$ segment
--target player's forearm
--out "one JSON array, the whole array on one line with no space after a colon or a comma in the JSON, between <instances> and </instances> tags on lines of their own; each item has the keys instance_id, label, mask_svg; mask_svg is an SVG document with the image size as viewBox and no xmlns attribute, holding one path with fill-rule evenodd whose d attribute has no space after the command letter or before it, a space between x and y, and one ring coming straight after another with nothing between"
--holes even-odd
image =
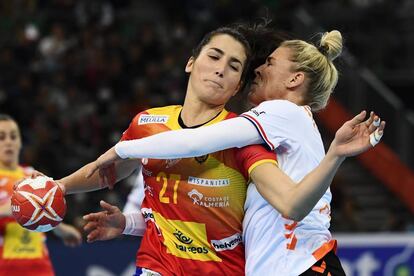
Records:
<instances>
[{"instance_id":1,"label":"player's forearm","mask_svg":"<svg viewBox=\"0 0 414 276\"><path fill-rule=\"evenodd\" d=\"M78 193L93 191L101 189L106 188L101 182L99 175L99 171L96 171L90 178L85 178L90 169L93 163L89 163L75 172L68 176L57 181L65 186L66 192L67 194ZM131 175L134 170L138 169L141 164L141 160L137 159L131 159L127 160L116 161L114 171L115 183Z\"/></svg>"},{"instance_id":2,"label":"player's forearm","mask_svg":"<svg viewBox=\"0 0 414 276\"><path fill-rule=\"evenodd\" d=\"M104 188L100 183L99 174L97 171L90 178L86 178L86 175L90 168L91 162L71 174L57 181L64 186L67 194L87 192L92 191L98 190Z\"/></svg>"},{"instance_id":3,"label":"player's forearm","mask_svg":"<svg viewBox=\"0 0 414 276\"><path fill-rule=\"evenodd\" d=\"M253 125L244 118L234 118L210 126L193 129L187 129L165 132L138 140L122 141L115 146L115 150L120 157L124 159L129 158L156 158L160 159L181 158L198 156L213 152L219 151L224 149L236 147L241 147L252 144L259 144L263 143L262 138Z\"/></svg>"}]
</instances>

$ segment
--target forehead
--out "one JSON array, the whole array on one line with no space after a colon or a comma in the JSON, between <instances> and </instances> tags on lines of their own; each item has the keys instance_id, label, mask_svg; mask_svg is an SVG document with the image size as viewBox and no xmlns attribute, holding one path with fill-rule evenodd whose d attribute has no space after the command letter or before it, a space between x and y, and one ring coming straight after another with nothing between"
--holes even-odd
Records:
<instances>
[{"instance_id":1,"label":"forehead","mask_svg":"<svg viewBox=\"0 0 414 276\"><path fill-rule=\"evenodd\" d=\"M278 47L269 57L273 58L277 60L289 60L290 54L290 49L286 47Z\"/></svg>"},{"instance_id":2,"label":"forehead","mask_svg":"<svg viewBox=\"0 0 414 276\"><path fill-rule=\"evenodd\" d=\"M219 34L212 37L208 44L205 45L204 50L208 50L214 48L215 48L219 49L223 51L225 55L228 55L233 57L236 58L242 62L246 61L246 52L244 47L241 42L240 42L231 36L226 34Z\"/></svg>"},{"instance_id":3,"label":"forehead","mask_svg":"<svg viewBox=\"0 0 414 276\"><path fill-rule=\"evenodd\" d=\"M7 121L0 121L0 132L18 131L18 127L16 123L15 122L10 120L5 120Z\"/></svg>"}]
</instances>

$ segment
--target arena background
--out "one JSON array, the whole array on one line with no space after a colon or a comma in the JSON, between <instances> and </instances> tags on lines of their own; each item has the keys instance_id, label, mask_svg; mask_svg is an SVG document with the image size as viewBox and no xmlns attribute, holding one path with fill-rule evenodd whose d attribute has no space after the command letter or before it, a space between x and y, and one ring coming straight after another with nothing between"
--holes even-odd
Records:
<instances>
[{"instance_id":1,"label":"arena background","mask_svg":"<svg viewBox=\"0 0 414 276\"><path fill-rule=\"evenodd\" d=\"M280 0L228 0L120 1L68 0L6 0L0 2L0 112L14 116L20 124L24 139L22 161L55 178L65 176L98 156L115 143L136 113L148 107L182 103L185 90L184 66L193 47L206 32L224 24L244 20L258 20L263 17L273 18L273 26L298 38L311 39L316 32L338 29L344 35L346 49L342 58L337 62L341 75L334 97L327 109L316 116L327 146L331 142L334 130L353 114L362 109L375 110L387 121L386 133L380 146L360 157L347 159L333 182L332 221L331 229L339 241L339 253L348 275L414 275L414 125L413 104L409 96L414 87L414 2L409 0L320 0L316 1ZM139 239L129 237L110 242L102 242L73 249L65 248L50 234L48 243L58 275L131 275L136 250L139 244ZM134 180L130 179L118 185L113 192L104 191L68 197L69 212L65 220L82 228L81 216L99 209L99 200L104 199L122 208ZM241 103L233 103L234 108Z\"/></svg>"}]
</instances>

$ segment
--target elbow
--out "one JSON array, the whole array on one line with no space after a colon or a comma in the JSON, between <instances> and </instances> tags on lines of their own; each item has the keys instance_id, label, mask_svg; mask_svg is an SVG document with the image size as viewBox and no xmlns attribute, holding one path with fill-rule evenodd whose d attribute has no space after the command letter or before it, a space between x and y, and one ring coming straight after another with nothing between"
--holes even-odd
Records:
<instances>
[{"instance_id":1,"label":"elbow","mask_svg":"<svg viewBox=\"0 0 414 276\"><path fill-rule=\"evenodd\" d=\"M290 208L285 208L287 209L283 211L285 212L282 212L283 217L287 218L294 221L300 221L306 217L307 213L297 208L292 207Z\"/></svg>"}]
</instances>

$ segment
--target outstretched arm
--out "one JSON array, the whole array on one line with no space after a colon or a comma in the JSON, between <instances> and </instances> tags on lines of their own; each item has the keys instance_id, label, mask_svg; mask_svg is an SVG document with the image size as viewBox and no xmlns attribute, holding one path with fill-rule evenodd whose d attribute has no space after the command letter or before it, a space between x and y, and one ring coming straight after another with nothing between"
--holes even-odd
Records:
<instances>
[{"instance_id":1,"label":"outstretched arm","mask_svg":"<svg viewBox=\"0 0 414 276\"><path fill-rule=\"evenodd\" d=\"M385 122L380 122L379 118L372 113L370 117L364 122L365 112L361 112L351 120L346 122L337 132L333 141L326 155L317 168L312 171L297 184L288 176L276 166L270 163L266 163L259 166L252 170L251 177L261 195L276 209L285 216L297 221L301 220L309 213L326 191L330 185L337 170L346 157L357 155L373 147L372 137L375 135L378 142L382 135L385 127Z\"/></svg>"},{"instance_id":2,"label":"outstretched arm","mask_svg":"<svg viewBox=\"0 0 414 276\"><path fill-rule=\"evenodd\" d=\"M195 129L186 129L170 131L161 133L141 139L125 141L120 142L115 146L99 157L90 167L88 177L92 176L98 169L104 168L117 161L129 158L153 158L162 159L181 158L199 156L229 148L237 147L241 147L253 144L260 144L265 143L257 130L248 120L238 117L207 126Z\"/></svg>"},{"instance_id":3,"label":"outstretched arm","mask_svg":"<svg viewBox=\"0 0 414 276\"><path fill-rule=\"evenodd\" d=\"M141 165L141 161L136 159L132 159L128 160L121 160L96 172L90 177L86 178L86 176L90 169L94 166L94 162L88 164L76 171L70 175L59 180L56 181L63 186L67 194L85 192L92 191L108 187L111 188L113 187L115 183L123 179L128 176L136 169Z\"/></svg>"}]
</instances>

